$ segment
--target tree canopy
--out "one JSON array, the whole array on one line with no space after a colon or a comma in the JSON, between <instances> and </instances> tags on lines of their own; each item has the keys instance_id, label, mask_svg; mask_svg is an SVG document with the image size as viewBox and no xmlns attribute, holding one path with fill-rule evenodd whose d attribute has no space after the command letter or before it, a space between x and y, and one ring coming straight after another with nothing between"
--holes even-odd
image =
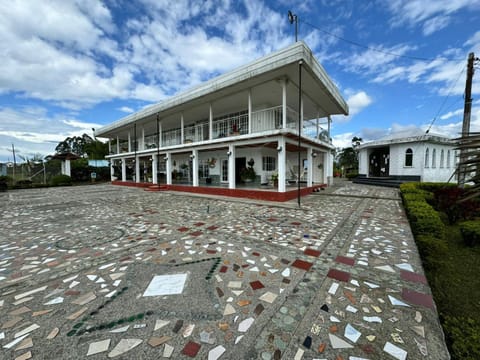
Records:
<instances>
[{"instance_id":1,"label":"tree canopy","mask_svg":"<svg viewBox=\"0 0 480 360\"><path fill-rule=\"evenodd\" d=\"M92 138L86 134L81 135L83 136L78 136L68 137L57 145L55 149L56 153L59 154L72 153L82 157L86 154L91 159L104 159L105 156L108 155L108 144Z\"/></svg>"}]
</instances>

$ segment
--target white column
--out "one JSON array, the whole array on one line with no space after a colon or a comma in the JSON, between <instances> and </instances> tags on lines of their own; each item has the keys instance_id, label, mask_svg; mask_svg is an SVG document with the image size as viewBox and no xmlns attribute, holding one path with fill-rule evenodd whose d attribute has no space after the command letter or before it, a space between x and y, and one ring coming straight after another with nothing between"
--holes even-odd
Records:
<instances>
[{"instance_id":1,"label":"white column","mask_svg":"<svg viewBox=\"0 0 480 360\"><path fill-rule=\"evenodd\" d=\"M110 173L111 181L114 181L114 165L115 161L113 160L111 160L110 163Z\"/></svg>"},{"instance_id":2,"label":"white column","mask_svg":"<svg viewBox=\"0 0 480 360\"><path fill-rule=\"evenodd\" d=\"M282 85L282 128L287 128L287 81L285 80L283 80Z\"/></svg>"},{"instance_id":3,"label":"white column","mask_svg":"<svg viewBox=\"0 0 480 360\"><path fill-rule=\"evenodd\" d=\"M229 154L228 161L228 174L229 188L231 189L235 189L236 184L235 163L235 147L232 143L231 145L230 143L228 151L230 155Z\"/></svg>"},{"instance_id":4,"label":"white column","mask_svg":"<svg viewBox=\"0 0 480 360\"><path fill-rule=\"evenodd\" d=\"M310 187L312 186L313 182L313 161L314 159L312 155L313 149L314 148L308 147L307 148L307 162L308 166L307 171L307 186Z\"/></svg>"},{"instance_id":5,"label":"white column","mask_svg":"<svg viewBox=\"0 0 480 360\"><path fill-rule=\"evenodd\" d=\"M172 162L172 158L171 153L167 153L165 157L166 157L166 177L167 185L171 185L172 183L172 167L173 169Z\"/></svg>"},{"instance_id":6,"label":"white column","mask_svg":"<svg viewBox=\"0 0 480 360\"><path fill-rule=\"evenodd\" d=\"M131 152L132 151L131 136L130 132L129 130L128 137L128 152Z\"/></svg>"},{"instance_id":7,"label":"white column","mask_svg":"<svg viewBox=\"0 0 480 360\"><path fill-rule=\"evenodd\" d=\"M199 176L198 171L199 167L198 165L199 161L198 154L198 150L194 150L196 149L192 150L192 154L193 158L192 159L192 176L193 178L192 185L198 187L199 185Z\"/></svg>"},{"instance_id":8,"label":"white column","mask_svg":"<svg viewBox=\"0 0 480 360\"><path fill-rule=\"evenodd\" d=\"M138 183L140 182L140 162L138 157L136 157L135 160L135 182Z\"/></svg>"},{"instance_id":9,"label":"white column","mask_svg":"<svg viewBox=\"0 0 480 360\"><path fill-rule=\"evenodd\" d=\"M62 160L61 163L61 173L62 175L66 175L65 164L65 160Z\"/></svg>"},{"instance_id":10,"label":"white column","mask_svg":"<svg viewBox=\"0 0 480 360\"><path fill-rule=\"evenodd\" d=\"M152 155L152 180L153 184L158 184L158 166L157 168L158 162L158 158L157 154L153 154L155 155Z\"/></svg>"},{"instance_id":11,"label":"white column","mask_svg":"<svg viewBox=\"0 0 480 360\"><path fill-rule=\"evenodd\" d=\"M139 148L139 149L144 150L145 150L145 134L143 126L142 125L141 141Z\"/></svg>"},{"instance_id":12,"label":"white column","mask_svg":"<svg viewBox=\"0 0 480 360\"><path fill-rule=\"evenodd\" d=\"M324 164L324 179L326 179L326 184L330 186L331 185L333 184L333 155L332 155L330 150L329 150L325 153Z\"/></svg>"},{"instance_id":13,"label":"white column","mask_svg":"<svg viewBox=\"0 0 480 360\"><path fill-rule=\"evenodd\" d=\"M318 141L319 137L319 112L317 109L316 125L316 138Z\"/></svg>"},{"instance_id":14,"label":"white column","mask_svg":"<svg viewBox=\"0 0 480 360\"><path fill-rule=\"evenodd\" d=\"M184 144L184 119L183 112L180 117L181 131L181 144Z\"/></svg>"},{"instance_id":15,"label":"white column","mask_svg":"<svg viewBox=\"0 0 480 360\"><path fill-rule=\"evenodd\" d=\"M251 134L252 132L252 93L251 89L249 89L248 94L248 134Z\"/></svg>"},{"instance_id":16,"label":"white column","mask_svg":"<svg viewBox=\"0 0 480 360\"><path fill-rule=\"evenodd\" d=\"M278 192L285 192L286 190L286 170L287 172L286 165L286 144L285 139L283 136L279 138L278 143L277 150L281 149L281 151L278 151L278 188Z\"/></svg>"},{"instance_id":17,"label":"white column","mask_svg":"<svg viewBox=\"0 0 480 360\"><path fill-rule=\"evenodd\" d=\"M112 152L111 145L111 140L109 137L108 142L108 146L109 154L113 153Z\"/></svg>"},{"instance_id":18,"label":"white column","mask_svg":"<svg viewBox=\"0 0 480 360\"><path fill-rule=\"evenodd\" d=\"M213 138L213 110L211 102L209 105L209 139L212 140Z\"/></svg>"},{"instance_id":19,"label":"white column","mask_svg":"<svg viewBox=\"0 0 480 360\"><path fill-rule=\"evenodd\" d=\"M121 160L121 181L126 181L126 160L127 159L123 158Z\"/></svg>"},{"instance_id":20,"label":"white column","mask_svg":"<svg viewBox=\"0 0 480 360\"><path fill-rule=\"evenodd\" d=\"M71 176L71 171L70 160L66 159L68 160L65 160L65 175L72 177Z\"/></svg>"},{"instance_id":21,"label":"white column","mask_svg":"<svg viewBox=\"0 0 480 360\"><path fill-rule=\"evenodd\" d=\"M117 154L121 153L120 152L120 145L119 140L120 142L118 135L117 137Z\"/></svg>"}]
</instances>

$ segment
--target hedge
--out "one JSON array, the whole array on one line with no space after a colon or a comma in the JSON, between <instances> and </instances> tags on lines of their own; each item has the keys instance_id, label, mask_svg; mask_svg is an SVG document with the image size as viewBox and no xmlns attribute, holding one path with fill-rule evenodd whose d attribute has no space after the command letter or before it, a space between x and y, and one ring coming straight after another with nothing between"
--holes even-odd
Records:
<instances>
[{"instance_id":1,"label":"hedge","mask_svg":"<svg viewBox=\"0 0 480 360\"><path fill-rule=\"evenodd\" d=\"M473 246L479 244L480 244L480 221L476 221L472 220L473 221L467 221L460 223L460 229L463 239L464 243L468 246Z\"/></svg>"},{"instance_id":2,"label":"hedge","mask_svg":"<svg viewBox=\"0 0 480 360\"><path fill-rule=\"evenodd\" d=\"M70 176L66 175L57 175L52 178L51 183L52 186L67 186L72 185L72 179Z\"/></svg>"},{"instance_id":3,"label":"hedge","mask_svg":"<svg viewBox=\"0 0 480 360\"><path fill-rule=\"evenodd\" d=\"M430 235L443 240L445 233L445 225L437 212L429 203L431 200L431 194L418 188L419 183L404 183L400 187L405 208L411 224L412 231L416 236L421 235Z\"/></svg>"}]
</instances>

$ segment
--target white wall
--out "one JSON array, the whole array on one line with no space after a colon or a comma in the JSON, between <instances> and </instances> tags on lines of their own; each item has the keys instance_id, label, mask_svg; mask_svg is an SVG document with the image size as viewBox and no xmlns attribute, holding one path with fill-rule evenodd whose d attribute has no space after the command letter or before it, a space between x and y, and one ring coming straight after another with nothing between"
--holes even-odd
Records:
<instances>
[{"instance_id":1,"label":"white wall","mask_svg":"<svg viewBox=\"0 0 480 360\"><path fill-rule=\"evenodd\" d=\"M390 176L421 176L421 181L428 182L445 182L449 180L455 170L456 161L455 156L454 146L441 144L422 142L411 142L413 143L395 144L390 144L390 165L389 172ZM359 157L359 173L368 175L369 164L368 163L369 155L374 148L365 148L360 150ZM405 155L408 148L412 149L413 153L412 167L405 166ZM427 147L429 151L428 167L425 167L425 154ZM432 158L434 148L436 151L436 160L434 168L432 165ZM440 165L442 148L444 152L443 166ZM450 163L447 167L447 158L448 150L450 150Z\"/></svg>"}]
</instances>

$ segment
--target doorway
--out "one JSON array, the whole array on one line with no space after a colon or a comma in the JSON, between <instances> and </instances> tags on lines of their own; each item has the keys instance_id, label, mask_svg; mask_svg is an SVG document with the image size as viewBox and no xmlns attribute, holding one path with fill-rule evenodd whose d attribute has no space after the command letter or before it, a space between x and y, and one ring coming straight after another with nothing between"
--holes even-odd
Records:
<instances>
[{"instance_id":1,"label":"doorway","mask_svg":"<svg viewBox=\"0 0 480 360\"><path fill-rule=\"evenodd\" d=\"M246 161L246 157L242 157L240 158L236 158L235 161L235 183L237 184L241 183L241 171L247 167Z\"/></svg>"},{"instance_id":2,"label":"doorway","mask_svg":"<svg viewBox=\"0 0 480 360\"><path fill-rule=\"evenodd\" d=\"M389 177L389 147L383 147L381 148L377 148L373 150L369 157L369 177Z\"/></svg>"}]
</instances>

